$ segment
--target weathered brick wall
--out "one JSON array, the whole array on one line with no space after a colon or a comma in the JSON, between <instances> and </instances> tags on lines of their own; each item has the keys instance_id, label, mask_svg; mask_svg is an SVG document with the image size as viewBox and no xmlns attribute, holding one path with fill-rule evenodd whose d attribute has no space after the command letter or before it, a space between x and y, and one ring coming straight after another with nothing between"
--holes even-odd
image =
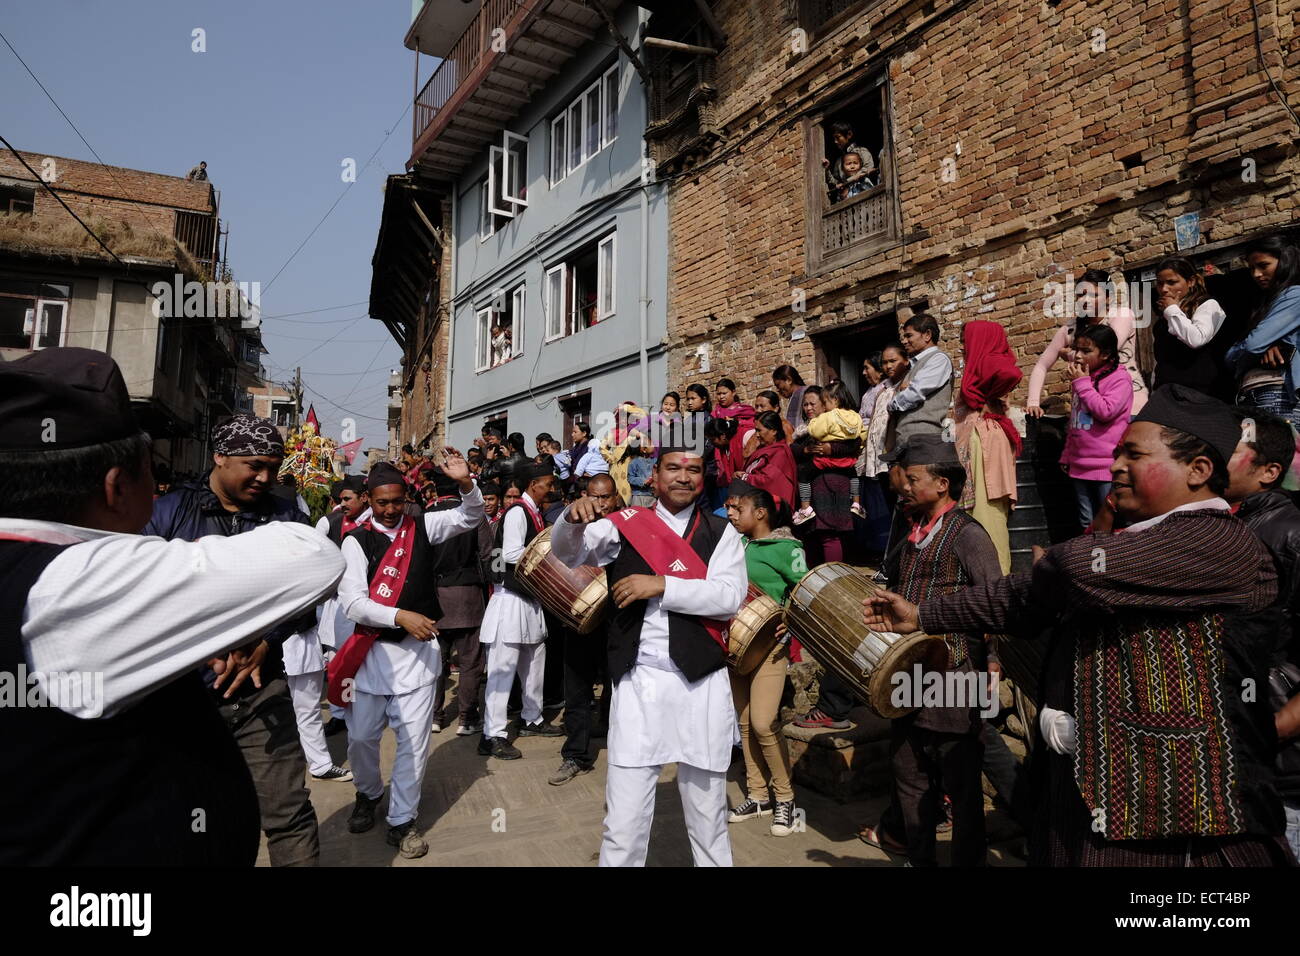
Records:
<instances>
[{"instance_id":1,"label":"weathered brick wall","mask_svg":"<svg viewBox=\"0 0 1300 956\"><path fill-rule=\"evenodd\" d=\"M54 178L50 184L78 215L88 221L95 219L128 224L132 229L145 235L159 234L168 240L174 234L175 208L210 213L214 209L211 184L144 171L113 167L61 157L48 157L38 153L23 152L22 157L41 175L52 167ZM45 189L36 188L33 212L35 218L58 223L70 222L67 212ZM0 176L31 181L32 176L11 152L0 150Z\"/></svg>"},{"instance_id":2,"label":"weathered brick wall","mask_svg":"<svg viewBox=\"0 0 1300 956\"><path fill-rule=\"evenodd\" d=\"M779 0L722 0L714 7L729 39L717 62L718 114L726 135L710 156L670 186L670 383L677 387L730 374L746 398L768 384L771 367L786 360L812 376L814 357L811 335L877 315L886 323L921 301L941 320L951 350L959 322L977 317L1002 321L1027 374L1056 324L1043 313L1044 284L1055 272L1134 267L1174 251L1174 217L1199 209L1204 244L1218 243L1296 222L1297 130L1258 65L1250 7L1219 0L1192 2L1189 22L1180 0L1056 6L1025 0L996 4L894 0L873 4L798 57L790 53L793 22ZM806 269L804 132L800 113L887 67L902 241L842 268L809 276ZM1280 15L1260 4L1264 59L1293 109L1300 109L1293 78L1300 67L1300 0L1279 0ZM700 375L697 350L709 345L711 370ZM795 289L806 295L806 312L791 309ZM943 181L944 160L954 163L956 180ZM1024 385L1012 398L1024 403Z\"/></svg>"},{"instance_id":3,"label":"weathered brick wall","mask_svg":"<svg viewBox=\"0 0 1300 956\"><path fill-rule=\"evenodd\" d=\"M404 360L403 374L406 385L403 390L403 405L400 431L401 441L436 450L441 448L446 436L445 400L449 342L450 291L452 287L451 256L445 253L440 264L438 278L438 295L434 297L426 322L429 329L425 343L417 343L418 353ZM452 235L450 202L443 202L443 220L439 223L445 237ZM414 378L409 375L411 361L414 365ZM463 454L468 449L459 449Z\"/></svg>"}]
</instances>

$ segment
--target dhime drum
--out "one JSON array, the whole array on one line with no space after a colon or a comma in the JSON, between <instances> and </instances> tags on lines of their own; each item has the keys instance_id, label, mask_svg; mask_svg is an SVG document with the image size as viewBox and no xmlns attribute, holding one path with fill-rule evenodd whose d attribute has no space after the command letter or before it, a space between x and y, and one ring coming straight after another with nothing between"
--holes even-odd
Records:
<instances>
[{"instance_id":1,"label":"dhime drum","mask_svg":"<svg viewBox=\"0 0 1300 956\"><path fill-rule=\"evenodd\" d=\"M844 563L828 563L812 570L791 590L783 618L790 633L808 647L815 659L850 685L879 716L890 719L903 716L919 708L894 706L891 702L893 674L911 671L918 662L925 671L943 670L947 665L949 652L945 641L919 632L904 634L874 631L863 622L863 601L877 595L882 589L868 576Z\"/></svg>"},{"instance_id":2,"label":"dhime drum","mask_svg":"<svg viewBox=\"0 0 1300 956\"><path fill-rule=\"evenodd\" d=\"M745 602L732 620L728 630L728 650L725 663L741 675L747 675L761 665L777 644L777 630L782 620L782 606L755 586L750 584Z\"/></svg>"},{"instance_id":3,"label":"dhime drum","mask_svg":"<svg viewBox=\"0 0 1300 956\"><path fill-rule=\"evenodd\" d=\"M542 604L545 609L557 617L567 626L579 634L590 634L603 622L611 603L604 569L588 566L569 568L551 553L551 528L546 528L530 542L515 569L515 580Z\"/></svg>"}]
</instances>

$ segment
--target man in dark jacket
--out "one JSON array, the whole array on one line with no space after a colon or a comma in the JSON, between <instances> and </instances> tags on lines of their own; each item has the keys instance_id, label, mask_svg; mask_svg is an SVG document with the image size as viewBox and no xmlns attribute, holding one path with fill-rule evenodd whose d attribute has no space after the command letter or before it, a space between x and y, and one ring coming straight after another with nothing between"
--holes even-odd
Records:
<instances>
[{"instance_id":1,"label":"man in dark jacket","mask_svg":"<svg viewBox=\"0 0 1300 956\"><path fill-rule=\"evenodd\" d=\"M318 823L304 779L306 766L282 661L281 644L288 635L312 626L315 616L310 613L284 624L225 658L209 661L202 677L242 752L257 789L262 824L273 866L316 865L319 855ZM214 466L202 479L180 485L154 503L153 516L143 533L173 540L194 541L210 535L236 536L275 521L309 523L294 501L270 494L285 453L282 439L273 421L239 414L213 431ZM233 692L225 686L232 675L251 669L251 678Z\"/></svg>"},{"instance_id":2,"label":"man in dark jacket","mask_svg":"<svg viewBox=\"0 0 1300 956\"><path fill-rule=\"evenodd\" d=\"M438 601L443 613L438 622L439 631L437 636L444 664L435 683L432 732L437 733L449 723L445 707L447 679L454 649L458 665L457 710L459 715L458 736L469 736L482 732L482 718L479 704L484 678L484 656L479 637L479 628L486 605L488 569L493 549L495 525L485 515L477 528L462 533L446 541L437 553L433 570L437 578ZM426 511L440 511L460 508L459 484L440 469L432 471L432 482L437 494Z\"/></svg>"},{"instance_id":3,"label":"man in dark jacket","mask_svg":"<svg viewBox=\"0 0 1300 956\"><path fill-rule=\"evenodd\" d=\"M1286 837L1293 851L1300 858L1300 669L1300 527L1300 512L1287 494L1279 489L1295 455L1295 436L1288 422L1255 408L1240 407L1235 410L1242 425L1242 438L1229 464L1229 485L1225 497L1270 552L1278 575L1278 603L1285 612L1288 626L1280 635L1268 681L1279 742L1277 765L1277 787L1283 803L1287 821Z\"/></svg>"}]
</instances>

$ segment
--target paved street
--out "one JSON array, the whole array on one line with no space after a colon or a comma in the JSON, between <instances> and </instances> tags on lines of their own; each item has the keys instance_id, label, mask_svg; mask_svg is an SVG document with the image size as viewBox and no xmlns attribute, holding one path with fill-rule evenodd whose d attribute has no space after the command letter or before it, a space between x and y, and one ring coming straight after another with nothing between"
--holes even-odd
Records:
<instances>
[{"instance_id":1,"label":"paved street","mask_svg":"<svg viewBox=\"0 0 1300 956\"><path fill-rule=\"evenodd\" d=\"M601 752L595 770L557 788L545 782L558 765L562 738L524 738L514 741L525 756L518 761L501 761L476 755L476 737L455 737L454 727L434 736L423 792L419 822L431 849L421 860L403 861L385 841L384 802L375 829L361 836L348 833L346 823L356 793L352 784L311 782L312 798L321 822L321 864L329 866L596 866L603 814L605 751ZM769 835L767 818L731 826L733 853L737 866L899 866L904 861L865 845L854 836L861 823L877 819L886 801L884 797L841 805L806 788L796 788L797 805L806 811L806 830L780 839ZM648 865L683 866L692 863L672 766L661 779ZM989 812L992 866L1024 864L1011 851L1021 840L999 840L1011 831L1005 815L995 810ZM729 773L728 796L733 804L742 799L743 764L736 762ZM381 749L386 781L394 754L394 737L387 732ZM346 737L339 735L328 740L337 763L346 760ZM947 835L940 835L940 861L946 863ZM258 864L268 864L264 846Z\"/></svg>"}]
</instances>

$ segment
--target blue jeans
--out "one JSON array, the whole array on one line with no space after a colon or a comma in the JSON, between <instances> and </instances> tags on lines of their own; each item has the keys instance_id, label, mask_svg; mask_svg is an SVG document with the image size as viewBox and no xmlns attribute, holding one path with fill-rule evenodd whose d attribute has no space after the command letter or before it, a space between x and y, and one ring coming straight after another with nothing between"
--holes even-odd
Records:
<instances>
[{"instance_id":1,"label":"blue jeans","mask_svg":"<svg viewBox=\"0 0 1300 956\"><path fill-rule=\"evenodd\" d=\"M1239 393L1237 403L1255 407L1274 414L1300 427L1300 407L1294 399L1289 400L1285 386L1280 384L1261 387Z\"/></svg>"},{"instance_id":2,"label":"blue jeans","mask_svg":"<svg viewBox=\"0 0 1300 956\"><path fill-rule=\"evenodd\" d=\"M1076 493L1079 519L1081 528L1086 529L1091 522L1094 516L1101 508L1110 492L1111 486L1111 481L1090 480L1071 477L1071 481Z\"/></svg>"},{"instance_id":3,"label":"blue jeans","mask_svg":"<svg viewBox=\"0 0 1300 956\"><path fill-rule=\"evenodd\" d=\"M1291 848L1294 855L1300 860L1300 803L1283 802L1286 818L1286 839Z\"/></svg>"}]
</instances>

